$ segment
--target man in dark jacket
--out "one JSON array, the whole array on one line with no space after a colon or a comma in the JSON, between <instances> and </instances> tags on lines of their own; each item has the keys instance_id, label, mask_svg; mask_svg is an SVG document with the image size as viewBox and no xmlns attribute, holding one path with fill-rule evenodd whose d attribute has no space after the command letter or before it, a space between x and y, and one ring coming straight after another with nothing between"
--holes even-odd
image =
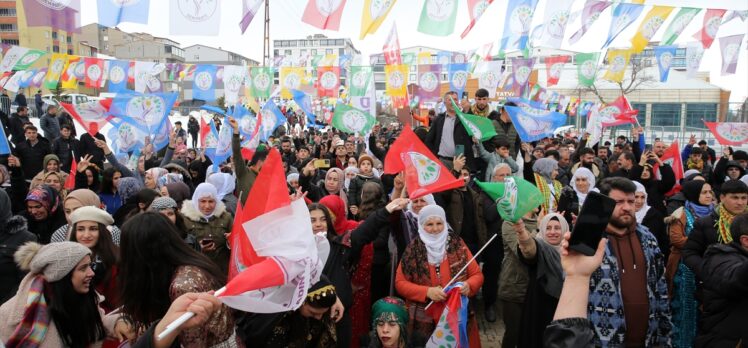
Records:
<instances>
[{"instance_id":1,"label":"man in dark jacket","mask_svg":"<svg viewBox=\"0 0 748 348\"><path fill-rule=\"evenodd\" d=\"M695 347L736 347L748 342L748 333L745 329L748 321L748 214L744 213L735 217L730 226L730 233L732 237L732 242L728 244L717 244L710 246L705 255L703 267L704 281L704 293L703 312L699 333L695 341Z\"/></svg>"},{"instance_id":2,"label":"man in dark jacket","mask_svg":"<svg viewBox=\"0 0 748 348\"><path fill-rule=\"evenodd\" d=\"M447 166L452 170L452 162L457 155L458 146L462 148L466 159L466 163L471 172L476 171L479 167L477 162L482 160L474 156L472 140L462 123L458 119L454 107L449 98L457 100L457 93L453 91L449 91L444 96L446 112L438 115L428 133L426 137L425 145Z\"/></svg>"},{"instance_id":3,"label":"man in dark jacket","mask_svg":"<svg viewBox=\"0 0 748 348\"><path fill-rule=\"evenodd\" d=\"M26 127L25 134L26 139L18 144L13 154L19 158L25 179L30 180L43 169L43 162L44 156L52 153L50 142L46 139L38 135L37 128L32 125Z\"/></svg>"},{"instance_id":4,"label":"man in dark jacket","mask_svg":"<svg viewBox=\"0 0 748 348\"><path fill-rule=\"evenodd\" d=\"M722 186L720 196L720 205L715 209L713 213L697 220L694 224L693 230L689 236L688 240L682 250L682 258L685 265L689 267L700 280L705 280L707 275L703 268L704 254L709 246L716 244L729 244L731 235L722 236L720 232L728 230L734 216L744 213L748 204L748 186L740 180L731 180L726 182ZM724 217L720 217L720 212L724 212ZM723 226L719 231L717 226Z\"/></svg>"},{"instance_id":5,"label":"man in dark jacket","mask_svg":"<svg viewBox=\"0 0 748 348\"><path fill-rule=\"evenodd\" d=\"M16 145L25 140L25 133L24 126L31 122L28 115L28 108L24 107L19 107L16 113L12 115L9 121L9 131L6 135L12 135L12 142Z\"/></svg>"},{"instance_id":6,"label":"man in dark jacket","mask_svg":"<svg viewBox=\"0 0 748 348\"><path fill-rule=\"evenodd\" d=\"M198 144L198 136L200 129L200 125L196 119L192 116L189 117L188 126L188 131L192 139L192 146L193 148L197 148Z\"/></svg>"},{"instance_id":7,"label":"man in dark jacket","mask_svg":"<svg viewBox=\"0 0 748 348\"><path fill-rule=\"evenodd\" d=\"M21 106L27 107L27 100L24 94L23 90L19 90L15 97L14 102L16 105Z\"/></svg>"},{"instance_id":8,"label":"man in dark jacket","mask_svg":"<svg viewBox=\"0 0 748 348\"><path fill-rule=\"evenodd\" d=\"M57 116L58 111L57 106L51 105L47 108L47 112L41 117L40 122L40 126L44 132L44 136L49 140L52 141L60 136L60 126L59 119Z\"/></svg>"},{"instance_id":9,"label":"man in dark jacket","mask_svg":"<svg viewBox=\"0 0 748 348\"><path fill-rule=\"evenodd\" d=\"M104 151L95 143L98 141L106 141L106 137L99 132L97 132L93 138L87 131L80 137L79 148L79 156L90 155L94 157L89 162L96 164L100 169L103 168L103 163L105 158Z\"/></svg>"},{"instance_id":10,"label":"man in dark jacket","mask_svg":"<svg viewBox=\"0 0 748 348\"><path fill-rule=\"evenodd\" d=\"M61 136L52 142L52 150L55 155L57 155L60 160L61 170L62 172L69 173L72 163L73 158L79 158L75 155L79 152L79 141L71 135L71 126L66 124L61 126Z\"/></svg>"}]
</instances>

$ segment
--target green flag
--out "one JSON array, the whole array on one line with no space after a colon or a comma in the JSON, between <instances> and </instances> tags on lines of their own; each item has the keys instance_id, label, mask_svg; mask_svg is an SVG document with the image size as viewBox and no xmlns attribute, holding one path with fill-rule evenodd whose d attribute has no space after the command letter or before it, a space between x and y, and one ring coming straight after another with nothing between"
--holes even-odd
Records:
<instances>
[{"instance_id":1,"label":"green flag","mask_svg":"<svg viewBox=\"0 0 748 348\"><path fill-rule=\"evenodd\" d=\"M16 63L12 69L17 71L20 70L26 70L32 65L39 59L48 52L40 50L29 49Z\"/></svg>"},{"instance_id":2,"label":"green flag","mask_svg":"<svg viewBox=\"0 0 748 348\"><path fill-rule=\"evenodd\" d=\"M447 36L453 33L456 19L458 0L426 0L423 6L418 26L418 31L427 34L437 36Z\"/></svg>"},{"instance_id":3,"label":"green flag","mask_svg":"<svg viewBox=\"0 0 748 348\"><path fill-rule=\"evenodd\" d=\"M363 135L369 132L375 123L376 121L375 117L364 111L352 107L345 104L338 103L336 106L332 121L332 126L347 133Z\"/></svg>"},{"instance_id":4,"label":"green flag","mask_svg":"<svg viewBox=\"0 0 748 348\"><path fill-rule=\"evenodd\" d=\"M459 119L470 136L477 138L481 141L486 141L497 135L495 129L491 120L485 117L463 113L453 99L452 102Z\"/></svg>"},{"instance_id":5,"label":"green flag","mask_svg":"<svg viewBox=\"0 0 748 348\"><path fill-rule=\"evenodd\" d=\"M504 182L487 183L476 180L477 185L493 199L496 201L498 212L503 219L512 222L517 222L528 212L538 207L543 202L543 196L539 189L531 183L518 176L505 177Z\"/></svg>"},{"instance_id":6,"label":"green flag","mask_svg":"<svg viewBox=\"0 0 748 348\"><path fill-rule=\"evenodd\" d=\"M273 68L269 67L250 67L251 89L251 93L254 98L269 98L271 93L272 88L274 79L273 74Z\"/></svg>"},{"instance_id":7,"label":"green flag","mask_svg":"<svg viewBox=\"0 0 748 348\"><path fill-rule=\"evenodd\" d=\"M683 7L679 11L675 16L667 28L663 36L662 41L658 44L661 46L671 45L677 38L686 27L692 20L701 10L700 8L694 8Z\"/></svg>"},{"instance_id":8,"label":"green flag","mask_svg":"<svg viewBox=\"0 0 748 348\"><path fill-rule=\"evenodd\" d=\"M402 64L410 66L415 65L416 61L416 54L414 53L403 53L401 54L402 60Z\"/></svg>"},{"instance_id":9,"label":"green flag","mask_svg":"<svg viewBox=\"0 0 748 348\"><path fill-rule=\"evenodd\" d=\"M367 91L369 86L372 74L372 70L371 66L351 66L350 71L349 96L354 97L361 97L366 96Z\"/></svg>"},{"instance_id":10,"label":"green flag","mask_svg":"<svg viewBox=\"0 0 748 348\"><path fill-rule=\"evenodd\" d=\"M316 68L321 60L324 58L324 55L320 54L312 57L312 67Z\"/></svg>"},{"instance_id":11,"label":"green flag","mask_svg":"<svg viewBox=\"0 0 748 348\"><path fill-rule=\"evenodd\" d=\"M595 81L598 67L597 65L598 63L599 53L595 52L593 53L582 53L576 54L575 59L577 65L578 71L578 81L579 85L588 87L593 85Z\"/></svg>"}]
</instances>

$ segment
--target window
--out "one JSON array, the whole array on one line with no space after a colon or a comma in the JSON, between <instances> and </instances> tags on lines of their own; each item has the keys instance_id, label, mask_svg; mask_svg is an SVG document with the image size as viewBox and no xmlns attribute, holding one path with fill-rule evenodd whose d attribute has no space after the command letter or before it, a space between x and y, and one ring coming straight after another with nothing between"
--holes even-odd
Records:
<instances>
[{"instance_id":1,"label":"window","mask_svg":"<svg viewBox=\"0 0 748 348\"><path fill-rule=\"evenodd\" d=\"M417 77L416 74L409 74L409 78L408 80L409 82L413 82L417 81Z\"/></svg>"},{"instance_id":2,"label":"window","mask_svg":"<svg viewBox=\"0 0 748 348\"><path fill-rule=\"evenodd\" d=\"M66 42L68 43L72 43L72 36L68 35L66 38Z\"/></svg>"},{"instance_id":3,"label":"window","mask_svg":"<svg viewBox=\"0 0 748 348\"><path fill-rule=\"evenodd\" d=\"M53 47L53 52L55 53L59 53L60 51L60 50L59 46L55 45Z\"/></svg>"},{"instance_id":4,"label":"window","mask_svg":"<svg viewBox=\"0 0 748 348\"><path fill-rule=\"evenodd\" d=\"M0 31L3 32L17 32L17 28L16 24L0 24Z\"/></svg>"},{"instance_id":5,"label":"window","mask_svg":"<svg viewBox=\"0 0 748 348\"><path fill-rule=\"evenodd\" d=\"M56 31L52 31L52 39L56 40L57 38L58 40L58 35Z\"/></svg>"},{"instance_id":6,"label":"window","mask_svg":"<svg viewBox=\"0 0 748 348\"><path fill-rule=\"evenodd\" d=\"M647 104L641 103L632 103L631 105L633 109L638 110L638 111L637 119L639 123L643 128L645 126L646 118L646 112Z\"/></svg>"},{"instance_id":7,"label":"window","mask_svg":"<svg viewBox=\"0 0 748 348\"><path fill-rule=\"evenodd\" d=\"M339 56L341 56L345 55L345 49L343 48L341 48L337 51L339 51Z\"/></svg>"},{"instance_id":8,"label":"window","mask_svg":"<svg viewBox=\"0 0 748 348\"><path fill-rule=\"evenodd\" d=\"M306 55L307 51L306 49L300 49L300 56L302 56Z\"/></svg>"},{"instance_id":9,"label":"window","mask_svg":"<svg viewBox=\"0 0 748 348\"><path fill-rule=\"evenodd\" d=\"M335 45L339 46L343 46L344 44L344 40L342 39L339 39L335 40Z\"/></svg>"},{"instance_id":10,"label":"window","mask_svg":"<svg viewBox=\"0 0 748 348\"><path fill-rule=\"evenodd\" d=\"M706 128L703 122L704 121L712 122L717 120L718 104L710 103L688 103L686 106L686 127L702 128Z\"/></svg>"},{"instance_id":11,"label":"window","mask_svg":"<svg viewBox=\"0 0 748 348\"><path fill-rule=\"evenodd\" d=\"M652 113L651 126L672 127L678 127L680 124L681 108L681 104L669 103L670 104L662 103L657 104L652 104Z\"/></svg>"},{"instance_id":12,"label":"window","mask_svg":"<svg viewBox=\"0 0 748 348\"><path fill-rule=\"evenodd\" d=\"M284 49L284 54L287 56L291 56L292 54L292 50L288 49L286 49L285 51Z\"/></svg>"},{"instance_id":13,"label":"window","mask_svg":"<svg viewBox=\"0 0 748 348\"><path fill-rule=\"evenodd\" d=\"M329 44L329 40L325 39L321 39L323 40L320 40L320 46L328 46Z\"/></svg>"},{"instance_id":14,"label":"window","mask_svg":"<svg viewBox=\"0 0 748 348\"><path fill-rule=\"evenodd\" d=\"M73 51L72 49L68 49L67 52L68 55L73 55Z\"/></svg>"},{"instance_id":15,"label":"window","mask_svg":"<svg viewBox=\"0 0 748 348\"><path fill-rule=\"evenodd\" d=\"M334 50L332 49L326 49L326 54L331 55L329 54L334 54Z\"/></svg>"},{"instance_id":16,"label":"window","mask_svg":"<svg viewBox=\"0 0 748 348\"><path fill-rule=\"evenodd\" d=\"M108 35L104 35L106 36L103 36L103 41L108 41L109 38Z\"/></svg>"},{"instance_id":17,"label":"window","mask_svg":"<svg viewBox=\"0 0 748 348\"><path fill-rule=\"evenodd\" d=\"M317 54L317 49L311 49L311 54L312 56L316 56Z\"/></svg>"},{"instance_id":18,"label":"window","mask_svg":"<svg viewBox=\"0 0 748 348\"><path fill-rule=\"evenodd\" d=\"M2 39L2 43L4 44L11 45L18 45L20 44L19 40L15 39Z\"/></svg>"},{"instance_id":19,"label":"window","mask_svg":"<svg viewBox=\"0 0 748 348\"><path fill-rule=\"evenodd\" d=\"M15 8L3 8L1 9L0 10L0 17L14 17L17 15L16 10Z\"/></svg>"},{"instance_id":20,"label":"window","mask_svg":"<svg viewBox=\"0 0 748 348\"><path fill-rule=\"evenodd\" d=\"M296 40L293 40L289 41L289 47L297 47L297 42Z\"/></svg>"},{"instance_id":21,"label":"window","mask_svg":"<svg viewBox=\"0 0 748 348\"><path fill-rule=\"evenodd\" d=\"M279 51L278 49L274 49L273 54L273 56L277 56L279 55Z\"/></svg>"}]
</instances>

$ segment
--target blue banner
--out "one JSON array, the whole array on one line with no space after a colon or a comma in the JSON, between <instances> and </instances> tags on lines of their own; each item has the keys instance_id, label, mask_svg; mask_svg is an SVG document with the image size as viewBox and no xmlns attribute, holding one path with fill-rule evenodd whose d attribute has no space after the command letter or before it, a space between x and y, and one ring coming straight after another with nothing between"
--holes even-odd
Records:
<instances>
[{"instance_id":1,"label":"blue banner","mask_svg":"<svg viewBox=\"0 0 748 348\"><path fill-rule=\"evenodd\" d=\"M307 126L311 127L316 125L316 116L313 112L311 102L311 98L304 92L299 90L293 89L292 92L294 102L298 105L305 114L307 118Z\"/></svg>"},{"instance_id":2,"label":"blue banner","mask_svg":"<svg viewBox=\"0 0 748 348\"><path fill-rule=\"evenodd\" d=\"M508 4L502 37L500 41L500 51L511 49L525 50L527 45L532 21L538 0L510 0Z\"/></svg>"},{"instance_id":3,"label":"blue banner","mask_svg":"<svg viewBox=\"0 0 748 348\"><path fill-rule=\"evenodd\" d=\"M194 73L192 99L195 99L207 101L212 101L216 99L215 92L215 87L217 67L214 65L198 65Z\"/></svg>"},{"instance_id":4,"label":"blue banner","mask_svg":"<svg viewBox=\"0 0 748 348\"><path fill-rule=\"evenodd\" d=\"M273 101L274 100L270 99L264 105L261 111L261 119L260 132L262 141L267 141L268 137L272 135L276 128L286 123L286 118Z\"/></svg>"},{"instance_id":5,"label":"blue banner","mask_svg":"<svg viewBox=\"0 0 748 348\"><path fill-rule=\"evenodd\" d=\"M437 64L440 64L442 67L442 69L448 68L451 63L452 65L452 57L453 53L449 51L438 51L437 54Z\"/></svg>"},{"instance_id":6,"label":"blue banner","mask_svg":"<svg viewBox=\"0 0 748 348\"><path fill-rule=\"evenodd\" d=\"M540 140L547 137L553 137L556 129L564 125L566 121L566 115L557 112L534 108L527 106L505 106L506 109L516 129L518 134L523 142L531 142Z\"/></svg>"},{"instance_id":7,"label":"blue banner","mask_svg":"<svg viewBox=\"0 0 748 348\"><path fill-rule=\"evenodd\" d=\"M123 121L132 125L148 135L153 136L157 135L165 123L166 119L168 123L168 116L178 96L177 93L153 93L149 94L129 93L120 93L113 100L110 110L110 114L118 117Z\"/></svg>"},{"instance_id":8,"label":"blue banner","mask_svg":"<svg viewBox=\"0 0 748 348\"><path fill-rule=\"evenodd\" d=\"M666 82L668 78L669 72L673 59L676 54L677 46L656 46L654 49L654 53L658 64L660 75L660 82Z\"/></svg>"},{"instance_id":9,"label":"blue banner","mask_svg":"<svg viewBox=\"0 0 748 348\"><path fill-rule=\"evenodd\" d=\"M101 0L97 0L98 10L98 24L110 27L116 27L119 23L126 22L147 24L148 22L150 0L131 0L127 1Z\"/></svg>"},{"instance_id":10,"label":"blue banner","mask_svg":"<svg viewBox=\"0 0 748 348\"><path fill-rule=\"evenodd\" d=\"M219 131L215 128L215 123L211 120L211 128L209 136L213 136L216 140L214 146L206 149L205 154L210 158L213 163L214 172L218 172L220 164L224 162L232 153L231 145L233 130L229 124L228 116L224 116L222 123L223 125Z\"/></svg>"},{"instance_id":11,"label":"blue banner","mask_svg":"<svg viewBox=\"0 0 748 348\"><path fill-rule=\"evenodd\" d=\"M637 19L644 9L644 5L629 3L620 3L613 9L611 25L609 29L608 37L601 49L606 47L611 44L614 39L627 27Z\"/></svg>"},{"instance_id":12,"label":"blue banner","mask_svg":"<svg viewBox=\"0 0 748 348\"><path fill-rule=\"evenodd\" d=\"M462 98L463 91L465 90L467 82L469 78L468 67L468 63L457 63L453 64L449 64L448 69L448 73L450 86L450 90L457 92L458 96L458 100Z\"/></svg>"},{"instance_id":13,"label":"blue banner","mask_svg":"<svg viewBox=\"0 0 748 348\"><path fill-rule=\"evenodd\" d=\"M112 93L118 93L127 90L128 75L129 71L130 63L129 61L114 60L110 61L109 72L108 76L109 82L108 91Z\"/></svg>"},{"instance_id":14,"label":"blue banner","mask_svg":"<svg viewBox=\"0 0 748 348\"><path fill-rule=\"evenodd\" d=\"M257 123L257 119L255 114L245 107L243 104L240 103L235 106L232 116L236 119L239 127L240 136L241 134L244 138L244 142L246 143L252 140Z\"/></svg>"}]
</instances>

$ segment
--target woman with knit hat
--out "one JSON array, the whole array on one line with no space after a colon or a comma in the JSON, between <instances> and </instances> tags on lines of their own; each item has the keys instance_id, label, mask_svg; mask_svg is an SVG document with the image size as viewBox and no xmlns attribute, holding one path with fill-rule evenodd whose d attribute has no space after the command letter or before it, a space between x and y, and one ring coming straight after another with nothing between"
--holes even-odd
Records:
<instances>
[{"instance_id":1,"label":"woman with knit hat","mask_svg":"<svg viewBox=\"0 0 748 348\"><path fill-rule=\"evenodd\" d=\"M70 218L72 213L79 208L86 206L98 207L102 207L102 203L99 196L93 191L86 189L78 189L69 193L63 201L63 211L64 211L67 223L55 231L51 238L51 242L60 242L69 240L69 235L70 227L72 223ZM116 226L112 224L106 228L110 232L113 243L118 246L120 241L120 229Z\"/></svg>"},{"instance_id":2,"label":"woman with knit hat","mask_svg":"<svg viewBox=\"0 0 748 348\"><path fill-rule=\"evenodd\" d=\"M61 203L60 198L57 191L46 185L39 185L28 192L25 200L26 210L20 215L27 219L28 223L29 231L36 235L40 244L48 244L54 231L63 226L66 222Z\"/></svg>"},{"instance_id":3,"label":"woman with knit hat","mask_svg":"<svg viewBox=\"0 0 748 348\"><path fill-rule=\"evenodd\" d=\"M364 154L359 157L358 163L359 173L350 182L347 195L348 197L348 204L352 214L357 215L359 207L361 203L361 191L365 183L371 181L376 183L381 186L382 184L381 180L375 176L373 169L374 167L374 160L368 155Z\"/></svg>"},{"instance_id":4,"label":"woman with knit hat","mask_svg":"<svg viewBox=\"0 0 748 348\"><path fill-rule=\"evenodd\" d=\"M182 207L181 212L187 233L193 234L197 239L202 249L202 252L215 262L218 267L222 269L224 273L228 273L228 265L230 254L227 244L227 240L226 235L230 233L233 226L233 216L226 209L224 203L219 200L217 190L213 185L206 183L201 183L196 189L191 200L184 200Z\"/></svg>"},{"instance_id":5,"label":"woman with knit hat","mask_svg":"<svg viewBox=\"0 0 748 348\"><path fill-rule=\"evenodd\" d=\"M119 319L119 314L105 316L99 305L99 296L91 287L95 274L91 267L91 250L79 243L69 242L55 243L43 246L30 241L15 253L15 259L19 266L28 273L22 282L16 295L0 307L0 339L9 347L99 347L108 334L120 339L132 337L129 325Z\"/></svg>"},{"instance_id":6,"label":"woman with knit hat","mask_svg":"<svg viewBox=\"0 0 748 348\"><path fill-rule=\"evenodd\" d=\"M70 235L70 241L77 242L87 247L91 250L92 265L95 275L92 281L92 285L105 299L100 306L108 313L119 306L119 297L117 285L117 265L119 261L119 249L113 242L108 227L113 224L114 220L107 212L97 207L85 206L74 211L70 216L72 228Z\"/></svg>"},{"instance_id":7,"label":"woman with knit hat","mask_svg":"<svg viewBox=\"0 0 748 348\"><path fill-rule=\"evenodd\" d=\"M681 190L686 199L685 204L664 220L669 227L668 231L670 243L670 252L665 269L665 275L668 285L668 293L671 300L671 304L673 331L673 346L680 347L692 347L697 333L697 314L699 305L694 296L696 289L696 281L693 271L681 261L681 250L687 242L696 221L713 213L714 209L714 198L711 185L701 180L693 180L683 183Z\"/></svg>"}]
</instances>

